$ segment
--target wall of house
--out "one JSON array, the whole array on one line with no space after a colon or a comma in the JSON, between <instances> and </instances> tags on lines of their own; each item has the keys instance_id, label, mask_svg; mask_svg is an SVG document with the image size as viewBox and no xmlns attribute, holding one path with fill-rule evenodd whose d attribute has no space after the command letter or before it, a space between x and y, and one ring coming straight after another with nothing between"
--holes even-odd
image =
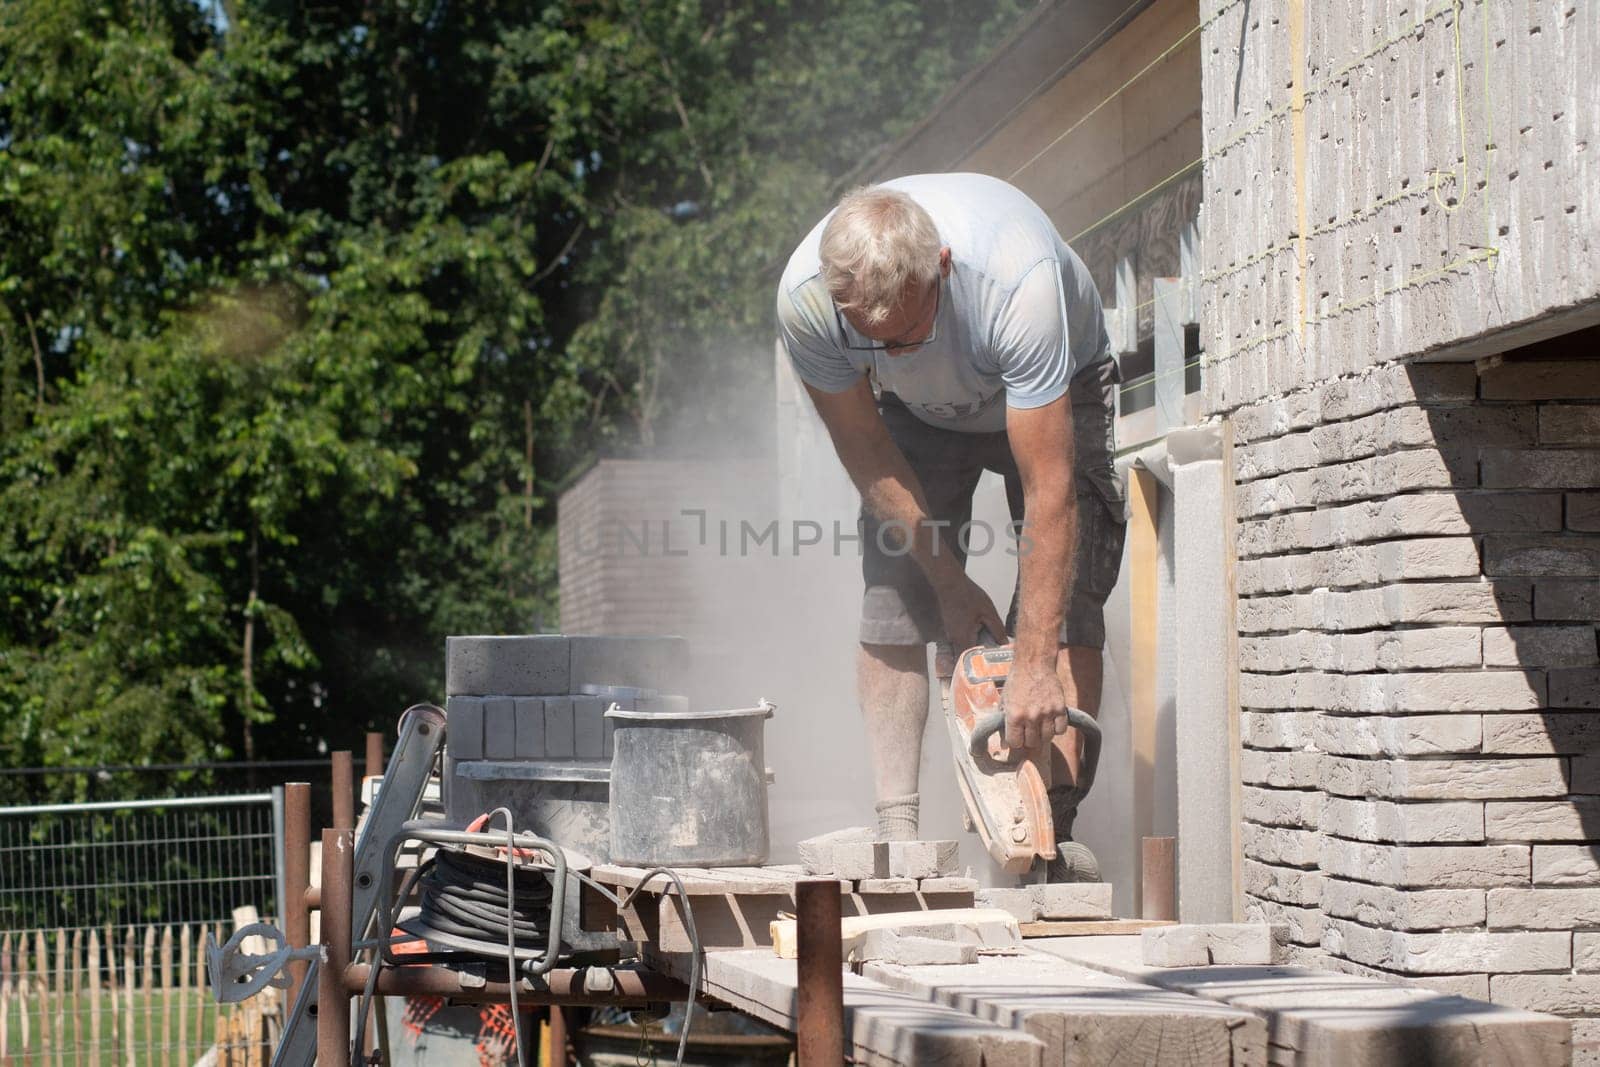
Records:
<instances>
[{"instance_id":1,"label":"wall of house","mask_svg":"<svg viewBox=\"0 0 1600 1067\"><path fill-rule=\"evenodd\" d=\"M1234 423L1245 892L1249 913L1288 924L1298 957L1350 970L1389 973L1500 1002L1576 1016L1580 1055L1600 1054L1600 960L1587 928L1600 927L1600 685L1594 622L1600 613L1600 334L1600 257L1594 254L1600 90L1577 72L1600 60L1600 12L1573 3L1272 4L1202 3L1205 152L1202 312L1207 410Z\"/></svg>"}]
</instances>

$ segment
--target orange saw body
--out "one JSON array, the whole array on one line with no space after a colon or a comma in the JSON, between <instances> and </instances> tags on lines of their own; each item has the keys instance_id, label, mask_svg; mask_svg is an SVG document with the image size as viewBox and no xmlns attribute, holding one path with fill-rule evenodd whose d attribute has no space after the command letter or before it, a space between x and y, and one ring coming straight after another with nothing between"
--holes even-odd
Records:
<instances>
[{"instance_id":1,"label":"orange saw body","mask_svg":"<svg viewBox=\"0 0 1600 1067\"><path fill-rule=\"evenodd\" d=\"M1036 859L1049 860L1056 855L1054 830L1048 794L1051 775L1048 743L1029 751L1008 749L1004 743L1003 689L1014 657L1012 645L972 647L960 656L943 697L957 776L969 816L992 858L1008 873L1023 874L1030 870Z\"/></svg>"}]
</instances>

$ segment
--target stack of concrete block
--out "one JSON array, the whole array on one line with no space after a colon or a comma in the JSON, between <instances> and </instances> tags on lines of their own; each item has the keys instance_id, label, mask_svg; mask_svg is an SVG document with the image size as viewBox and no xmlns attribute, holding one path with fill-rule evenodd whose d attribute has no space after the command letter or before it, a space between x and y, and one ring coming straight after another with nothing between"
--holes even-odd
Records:
<instances>
[{"instance_id":1,"label":"stack of concrete block","mask_svg":"<svg viewBox=\"0 0 1600 1067\"><path fill-rule=\"evenodd\" d=\"M1180 924L1147 929L1141 932L1141 952L1144 965L1164 968L1218 965L1243 966L1267 966L1283 963L1282 943L1287 939L1287 929L1263 923L1230 923L1226 924Z\"/></svg>"},{"instance_id":2,"label":"stack of concrete block","mask_svg":"<svg viewBox=\"0 0 1600 1067\"><path fill-rule=\"evenodd\" d=\"M959 906L969 903L979 884L973 878L957 876L958 843L952 840L873 841L871 831L864 827L851 827L804 840L798 846L803 866L808 874L834 877L851 884L851 891L868 899L917 894L933 907Z\"/></svg>"}]
</instances>

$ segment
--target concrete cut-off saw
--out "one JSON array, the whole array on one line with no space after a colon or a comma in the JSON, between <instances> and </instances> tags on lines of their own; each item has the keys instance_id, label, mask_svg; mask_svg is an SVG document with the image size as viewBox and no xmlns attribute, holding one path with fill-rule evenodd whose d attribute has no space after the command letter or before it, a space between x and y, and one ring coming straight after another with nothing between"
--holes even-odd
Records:
<instances>
[{"instance_id":1,"label":"concrete cut-off saw","mask_svg":"<svg viewBox=\"0 0 1600 1067\"><path fill-rule=\"evenodd\" d=\"M989 642L967 650L955 661L952 678L941 678L942 696L958 780L965 804L969 828L977 831L994 861L1010 874L1027 875L1036 860L1050 861L1058 854L1049 794L1051 784L1051 744L1047 738L1036 749L1013 749L1005 746L1005 685L1014 659L1014 646L994 641L986 627L979 638ZM1101 731L1094 719L1078 708L1067 708L1068 725L1083 738L1076 783L1072 783L1080 800L1092 787L1101 746ZM1083 845L1068 841L1065 845L1077 852L1072 866L1078 869L1098 869L1093 856Z\"/></svg>"}]
</instances>

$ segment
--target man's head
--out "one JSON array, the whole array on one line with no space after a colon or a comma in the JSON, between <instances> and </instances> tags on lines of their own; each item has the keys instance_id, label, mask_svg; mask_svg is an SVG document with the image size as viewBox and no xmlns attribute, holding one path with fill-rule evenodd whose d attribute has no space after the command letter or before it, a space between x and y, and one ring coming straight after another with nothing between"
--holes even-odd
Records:
<instances>
[{"instance_id":1,"label":"man's head","mask_svg":"<svg viewBox=\"0 0 1600 1067\"><path fill-rule=\"evenodd\" d=\"M949 271L950 249L941 246L937 230L929 214L906 194L879 186L858 188L845 196L821 234L820 255L823 281L839 308L855 328L874 341L887 343L890 350L912 347L930 334L938 305L937 281Z\"/></svg>"}]
</instances>

